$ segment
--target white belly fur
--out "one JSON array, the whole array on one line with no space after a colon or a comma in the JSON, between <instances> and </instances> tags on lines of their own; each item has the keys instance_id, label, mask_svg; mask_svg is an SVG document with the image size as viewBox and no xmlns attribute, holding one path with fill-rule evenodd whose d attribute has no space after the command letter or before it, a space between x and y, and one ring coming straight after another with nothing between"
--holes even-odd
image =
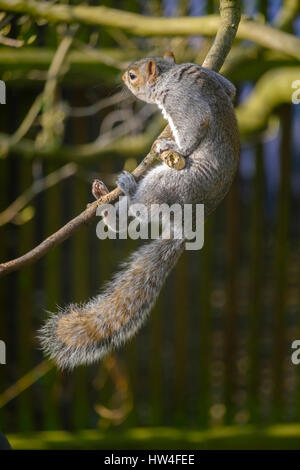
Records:
<instances>
[{"instance_id":1,"label":"white belly fur","mask_svg":"<svg viewBox=\"0 0 300 470\"><path fill-rule=\"evenodd\" d=\"M163 106L159 103L158 102L158 107L161 109L163 117L167 120L169 124L176 143L180 148L180 141L177 129L175 127L172 119Z\"/></svg>"}]
</instances>

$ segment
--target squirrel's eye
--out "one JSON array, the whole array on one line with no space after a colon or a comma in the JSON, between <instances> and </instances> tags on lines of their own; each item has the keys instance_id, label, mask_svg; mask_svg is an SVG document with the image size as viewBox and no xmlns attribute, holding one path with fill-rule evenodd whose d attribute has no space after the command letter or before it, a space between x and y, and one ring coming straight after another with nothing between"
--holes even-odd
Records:
<instances>
[{"instance_id":1,"label":"squirrel's eye","mask_svg":"<svg viewBox=\"0 0 300 470\"><path fill-rule=\"evenodd\" d=\"M133 80L137 77L136 76L134 73L130 72L129 75L130 79Z\"/></svg>"}]
</instances>

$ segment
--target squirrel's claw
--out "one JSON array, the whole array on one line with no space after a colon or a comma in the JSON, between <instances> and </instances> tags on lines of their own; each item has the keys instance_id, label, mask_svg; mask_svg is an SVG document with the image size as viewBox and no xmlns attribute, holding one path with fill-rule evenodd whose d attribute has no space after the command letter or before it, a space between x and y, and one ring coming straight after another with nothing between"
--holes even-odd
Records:
<instances>
[{"instance_id":1,"label":"squirrel's claw","mask_svg":"<svg viewBox=\"0 0 300 470\"><path fill-rule=\"evenodd\" d=\"M109 193L109 191L105 184L101 181L99 179L95 179L93 182L92 187L92 193L95 198L95 199L99 199L105 195Z\"/></svg>"}]
</instances>

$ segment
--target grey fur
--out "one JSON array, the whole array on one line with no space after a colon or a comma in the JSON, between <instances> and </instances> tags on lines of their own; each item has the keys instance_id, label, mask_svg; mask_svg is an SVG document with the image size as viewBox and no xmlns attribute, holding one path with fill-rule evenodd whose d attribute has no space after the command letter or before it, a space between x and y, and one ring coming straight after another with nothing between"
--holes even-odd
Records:
<instances>
[{"instance_id":1,"label":"grey fur","mask_svg":"<svg viewBox=\"0 0 300 470\"><path fill-rule=\"evenodd\" d=\"M133 175L127 171L123 171L118 177L117 182L118 185L124 193L125 194L133 197L137 189L137 183Z\"/></svg>"},{"instance_id":2,"label":"grey fur","mask_svg":"<svg viewBox=\"0 0 300 470\"><path fill-rule=\"evenodd\" d=\"M229 190L237 168L239 152L238 129L232 102L235 94L234 86L226 79L218 74L194 64L175 64L170 60L159 58L151 58L156 63L157 75L155 82L148 82L139 89L127 82L129 89L139 98L147 102L156 103L168 120L175 139L161 139L157 141L157 152L172 149L186 157L186 167L178 172L163 163L148 172L144 178L137 184L132 175L125 172L119 176L118 184L132 202L145 204L149 207L153 204L205 204L205 217L213 211ZM133 254L123 270L112 281L102 293L83 305L72 305L52 315L40 331L40 338L44 351L48 354L63 368L72 368L79 364L90 363L103 357L108 351L121 345L136 333L143 323L154 304L165 279L184 249L184 240L156 240L142 247ZM79 346L66 345L57 335L57 327L60 319L75 312L80 325L74 332L74 344L87 334L84 328L84 317L93 314L93 327L100 334L106 331L112 331L105 340ZM149 58L130 64L127 73L134 67L146 75ZM111 307L117 299L127 312L126 320L120 328L120 312Z\"/></svg>"}]
</instances>

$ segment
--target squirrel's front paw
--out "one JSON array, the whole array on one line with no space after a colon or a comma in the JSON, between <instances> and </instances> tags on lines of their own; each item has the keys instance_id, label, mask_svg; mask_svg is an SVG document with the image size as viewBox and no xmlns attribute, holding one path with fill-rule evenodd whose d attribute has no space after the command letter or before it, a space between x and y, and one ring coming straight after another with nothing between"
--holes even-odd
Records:
<instances>
[{"instance_id":1,"label":"squirrel's front paw","mask_svg":"<svg viewBox=\"0 0 300 470\"><path fill-rule=\"evenodd\" d=\"M132 174L126 171L124 171L118 176L117 180L117 184L126 196L133 196L136 191L137 186L137 182Z\"/></svg>"},{"instance_id":2,"label":"squirrel's front paw","mask_svg":"<svg viewBox=\"0 0 300 470\"><path fill-rule=\"evenodd\" d=\"M109 191L105 184L101 181L99 179L95 179L93 182L92 187L92 193L95 198L95 199L99 199L105 195L109 193Z\"/></svg>"},{"instance_id":3,"label":"squirrel's front paw","mask_svg":"<svg viewBox=\"0 0 300 470\"><path fill-rule=\"evenodd\" d=\"M176 150L176 144L173 139L161 138L163 139L158 139L154 142L153 147L154 150L156 154L160 154L165 151L170 150Z\"/></svg>"}]
</instances>

